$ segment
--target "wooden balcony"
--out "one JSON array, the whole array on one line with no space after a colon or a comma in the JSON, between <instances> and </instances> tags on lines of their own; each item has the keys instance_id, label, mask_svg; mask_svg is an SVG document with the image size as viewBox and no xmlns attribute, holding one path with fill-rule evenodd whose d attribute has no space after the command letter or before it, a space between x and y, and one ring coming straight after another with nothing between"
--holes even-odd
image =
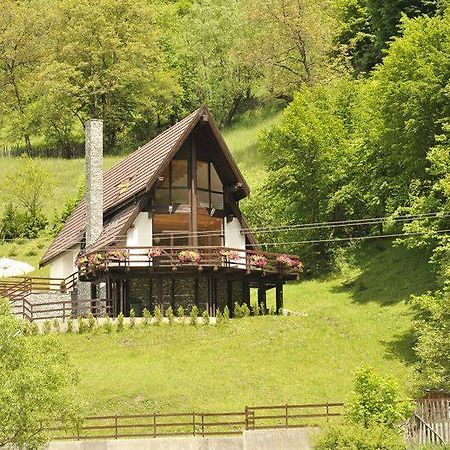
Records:
<instances>
[{"instance_id":1,"label":"wooden balcony","mask_svg":"<svg viewBox=\"0 0 450 450\"><path fill-rule=\"evenodd\" d=\"M275 275L285 279L296 279L302 270L302 264L297 256L285 254L264 252L257 250L246 250L224 247L131 247L121 248L113 247L84 255L78 262L80 277L87 280L97 278L108 272L114 273L139 272L197 272L210 271L243 272L263 276Z\"/></svg>"}]
</instances>

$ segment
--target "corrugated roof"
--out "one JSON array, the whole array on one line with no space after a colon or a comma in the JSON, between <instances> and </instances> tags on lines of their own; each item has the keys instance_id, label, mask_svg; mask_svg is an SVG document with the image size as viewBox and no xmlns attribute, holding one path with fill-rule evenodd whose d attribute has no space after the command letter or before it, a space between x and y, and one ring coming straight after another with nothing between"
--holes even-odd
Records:
<instances>
[{"instance_id":1,"label":"corrugated roof","mask_svg":"<svg viewBox=\"0 0 450 450\"><path fill-rule=\"evenodd\" d=\"M104 215L110 210L124 204L135 195L151 188L163 167L170 161L204 114L209 115L207 107L201 107L162 133L118 163L105 173L103 179L104 202L103 207ZM67 249L80 244L84 236L86 214L85 199L78 205L44 255L40 264L44 265ZM243 178L223 140L220 138L220 145L238 179L242 181L246 193L248 196L248 187ZM122 217L116 217L114 223L110 222L110 229L107 224L104 231L99 239L106 242L111 240L118 226L123 222ZM217 137L219 134L211 118L210 124ZM95 248L100 248L100 241L95 243ZM111 242L101 245L107 245Z\"/></svg>"}]
</instances>

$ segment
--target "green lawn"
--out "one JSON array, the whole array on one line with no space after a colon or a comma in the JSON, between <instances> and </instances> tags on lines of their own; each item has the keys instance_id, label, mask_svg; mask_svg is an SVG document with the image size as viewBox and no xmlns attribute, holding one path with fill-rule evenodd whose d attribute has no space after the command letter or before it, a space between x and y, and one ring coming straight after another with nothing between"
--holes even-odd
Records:
<instances>
[{"instance_id":1,"label":"green lawn","mask_svg":"<svg viewBox=\"0 0 450 450\"><path fill-rule=\"evenodd\" d=\"M189 325L153 326L107 335L102 332L90 335L60 335L59 340L68 349L73 364L79 369L81 377L79 392L87 413L138 413L146 411L242 410L245 405L306 402L341 401L349 397L354 371L364 365L374 366L384 373L394 374L403 386L409 386L413 373L411 345L411 311L406 301L411 293L421 293L433 286L432 277L423 263L421 255L388 247L384 250L375 250L353 275L352 282L341 276L323 280L304 281L288 285L285 290L285 306L299 315L284 317L271 316L233 320L225 327L193 327ZM403 277L407 269L414 272ZM384 266L386 270L378 271L378 266Z\"/></svg>"}]
</instances>

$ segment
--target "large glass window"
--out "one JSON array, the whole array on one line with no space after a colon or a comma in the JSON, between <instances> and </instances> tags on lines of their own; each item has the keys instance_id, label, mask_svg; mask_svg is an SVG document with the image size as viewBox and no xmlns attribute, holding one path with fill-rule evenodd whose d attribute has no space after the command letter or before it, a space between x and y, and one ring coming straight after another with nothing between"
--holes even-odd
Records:
<instances>
[{"instance_id":1,"label":"large glass window","mask_svg":"<svg viewBox=\"0 0 450 450\"><path fill-rule=\"evenodd\" d=\"M197 190L198 206L204 208L213 208L223 210L223 186L221 181L213 164L214 163L203 161L197 161Z\"/></svg>"},{"instance_id":2,"label":"large glass window","mask_svg":"<svg viewBox=\"0 0 450 450\"><path fill-rule=\"evenodd\" d=\"M173 160L162 175L163 179L157 186L155 190L155 204L158 206L168 206L174 204L178 204L185 205L189 204L188 177L188 160Z\"/></svg>"}]
</instances>

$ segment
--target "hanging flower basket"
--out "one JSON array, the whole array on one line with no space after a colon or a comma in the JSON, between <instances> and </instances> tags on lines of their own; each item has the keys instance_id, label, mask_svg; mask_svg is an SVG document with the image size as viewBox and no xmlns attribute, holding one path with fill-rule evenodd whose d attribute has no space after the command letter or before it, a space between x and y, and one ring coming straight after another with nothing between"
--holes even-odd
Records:
<instances>
[{"instance_id":1,"label":"hanging flower basket","mask_svg":"<svg viewBox=\"0 0 450 450\"><path fill-rule=\"evenodd\" d=\"M107 254L107 258L112 261L122 262L127 260L129 255L127 250L108 250Z\"/></svg>"},{"instance_id":2,"label":"hanging flower basket","mask_svg":"<svg viewBox=\"0 0 450 450\"><path fill-rule=\"evenodd\" d=\"M180 263L200 263L201 259L201 257L199 253L195 251L189 250L185 250L178 253L178 259Z\"/></svg>"},{"instance_id":3,"label":"hanging flower basket","mask_svg":"<svg viewBox=\"0 0 450 450\"><path fill-rule=\"evenodd\" d=\"M238 251L230 250L221 250L220 253L220 255L224 257L229 262L234 262L239 261L240 257L240 255Z\"/></svg>"},{"instance_id":4,"label":"hanging flower basket","mask_svg":"<svg viewBox=\"0 0 450 450\"><path fill-rule=\"evenodd\" d=\"M88 266L88 257L86 254L82 253L81 253L77 255L74 266L75 265L76 266L78 270L86 270Z\"/></svg>"},{"instance_id":5,"label":"hanging flower basket","mask_svg":"<svg viewBox=\"0 0 450 450\"><path fill-rule=\"evenodd\" d=\"M265 256L261 255L256 255L256 254L250 256L250 265L253 267L261 268L263 269L267 266L268 262L267 258Z\"/></svg>"},{"instance_id":6,"label":"hanging flower basket","mask_svg":"<svg viewBox=\"0 0 450 450\"><path fill-rule=\"evenodd\" d=\"M92 253L88 255L88 270L96 270L101 269L105 267L105 258L103 254L98 252L94 253Z\"/></svg>"},{"instance_id":7,"label":"hanging flower basket","mask_svg":"<svg viewBox=\"0 0 450 450\"><path fill-rule=\"evenodd\" d=\"M148 256L149 258L153 258L158 257L162 255L162 249L159 247L153 247L148 250Z\"/></svg>"}]
</instances>

